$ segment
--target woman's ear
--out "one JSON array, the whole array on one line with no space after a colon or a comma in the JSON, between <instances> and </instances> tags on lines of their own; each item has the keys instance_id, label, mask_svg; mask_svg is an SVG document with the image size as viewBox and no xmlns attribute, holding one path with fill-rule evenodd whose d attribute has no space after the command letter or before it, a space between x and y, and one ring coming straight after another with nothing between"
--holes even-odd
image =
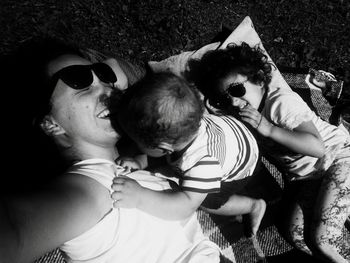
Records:
<instances>
[{"instance_id":1,"label":"woman's ear","mask_svg":"<svg viewBox=\"0 0 350 263\"><path fill-rule=\"evenodd\" d=\"M50 136L54 136L61 135L65 133L65 131L55 120L51 115L46 115L40 124L41 129L43 130L46 135Z\"/></svg>"}]
</instances>

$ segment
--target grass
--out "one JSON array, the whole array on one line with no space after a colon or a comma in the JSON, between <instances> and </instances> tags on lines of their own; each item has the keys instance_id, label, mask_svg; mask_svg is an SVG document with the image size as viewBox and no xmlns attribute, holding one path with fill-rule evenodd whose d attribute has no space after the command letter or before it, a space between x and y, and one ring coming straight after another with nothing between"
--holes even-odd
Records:
<instances>
[{"instance_id":1,"label":"grass","mask_svg":"<svg viewBox=\"0 0 350 263\"><path fill-rule=\"evenodd\" d=\"M104 51L110 51L132 61L159 60L182 51L194 49L209 43L223 24L234 28L247 14L251 17L260 36L268 52L278 65L293 67L312 67L330 71L339 76L344 76L349 73L350 47L350 2L346 0L331 0L327 1L315 0L289 0L270 1L256 0L249 1L233 0L139 0L107 1L85 0L66 1L40 0L24 1L2 0L0 6L1 41L0 50L2 54L7 52L23 41L37 35L52 35L63 39L75 41L82 45Z\"/></svg>"}]
</instances>

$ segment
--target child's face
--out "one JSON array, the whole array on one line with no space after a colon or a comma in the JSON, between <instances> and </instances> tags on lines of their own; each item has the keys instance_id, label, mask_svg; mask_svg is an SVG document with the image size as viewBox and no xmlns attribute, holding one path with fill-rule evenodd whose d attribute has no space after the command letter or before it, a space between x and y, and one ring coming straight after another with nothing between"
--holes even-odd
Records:
<instances>
[{"instance_id":1,"label":"child's face","mask_svg":"<svg viewBox=\"0 0 350 263\"><path fill-rule=\"evenodd\" d=\"M229 74L226 78L222 79L220 87L220 92L228 94L230 96L233 106L240 108L246 107L246 104L250 104L253 108L257 109L259 107L264 91L263 86L261 85L255 84L249 81L246 76L239 74Z\"/></svg>"}]
</instances>

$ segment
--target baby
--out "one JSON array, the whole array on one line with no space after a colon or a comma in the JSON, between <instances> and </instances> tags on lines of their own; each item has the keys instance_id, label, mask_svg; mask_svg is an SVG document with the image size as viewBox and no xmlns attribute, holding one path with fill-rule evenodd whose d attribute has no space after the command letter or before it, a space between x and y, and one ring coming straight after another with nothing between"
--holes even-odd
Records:
<instances>
[{"instance_id":1,"label":"baby","mask_svg":"<svg viewBox=\"0 0 350 263\"><path fill-rule=\"evenodd\" d=\"M258 146L254 137L244 124L231 116L217 116L209 114L204 114L203 104L197 91L188 85L184 79L170 73L152 73L126 91L120 104L113 101L113 93L110 105L112 125L117 129L123 129L143 153L152 157L161 157L165 156L168 163L175 171L179 178L179 190L171 192L157 192L142 187L135 182L126 178L118 177L114 180L113 188L115 192L111 195L115 200L115 206L136 207L156 216L172 220L189 217L199 206L211 213L222 215L244 215L250 224L250 234L255 235L259 227L267 206L263 199L256 199L239 194L243 188L251 178L255 171L259 160ZM137 168L144 169L146 165L145 158L138 158ZM124 162L123 165L131 165Z\"/></svg>"}]
</instances>

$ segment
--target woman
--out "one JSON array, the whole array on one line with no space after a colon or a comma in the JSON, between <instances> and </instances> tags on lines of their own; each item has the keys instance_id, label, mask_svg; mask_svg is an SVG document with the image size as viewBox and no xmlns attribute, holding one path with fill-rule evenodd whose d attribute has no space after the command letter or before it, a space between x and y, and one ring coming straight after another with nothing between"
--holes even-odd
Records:
<instances>
[{"instance_id":1,"label":"woman","mask_svg":"<svg viewBox=\"0 0 350 263\"><path fill-rule=\"evenodd\" d=\"M34 191L19 194L3 200L0 212L0 257L3 262L30 262L59 246L69 262L160 262L219 262L218 248L203 235L194 214L182 222L161 220L135 209L112 209L113 205L110 196L110 187L113 177L123 175L123 169L113 162L119 156L115 145L120 138L119 134L111 127L105 102L113 89L125 89L128 85L128 79L116 60L109 59L104 63L91 63L84 55L74 48L53 40L37 42L18 53L21 60L13 69L25 81L19 97L25 97L18 108L22 111L19 127L25 124L30 124L35 128L29 132L22 128L16 137L22 135L25 149L29 151L28 146L37 146L36 151L31 153L30 157L49 147L49 143L57 146L50 154L58 153L54 158L61 158L59 164L64 163L68 168L63 174ZM141 171L127 176L137 179L142 184L156 190L170 189L168 183ZM45 170L48 163L41 158L50 157L45 153L35 157L36 162L45 167L40 172L48 177L52 170ZM9 81L16 84L14 75L7 75ZM38 139L45 135L52 141ZM29 161L22 161L26 165L33 162L34 157ZM10 125L17 123L9 117ZM15 108L10 115L15 119ZM15 126L12 131L17 132L19 128Z\"/></svg>"}]
</instances>

